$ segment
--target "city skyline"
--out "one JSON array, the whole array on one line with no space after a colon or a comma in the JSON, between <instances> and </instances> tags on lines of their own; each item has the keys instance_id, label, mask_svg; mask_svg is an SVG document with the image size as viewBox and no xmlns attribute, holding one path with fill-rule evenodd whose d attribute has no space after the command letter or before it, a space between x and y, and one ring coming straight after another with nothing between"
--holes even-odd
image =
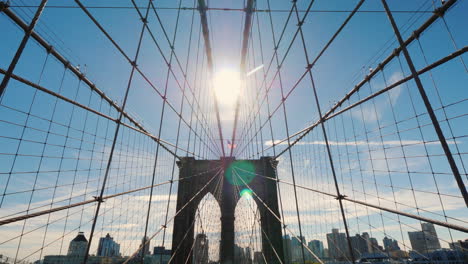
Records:
<instances>
[{"instance_id":1,"label":"city skyline","mask_svg":"<svg viewBox=\"0 0 468 264\"><path fill-rule=\"evenodd\" d=\"M0 0L0 261L21 264L163 264L167 262L178 264L256 264L264 262L275 264L343 264L365 262L464 264L468 239L468 54L468 0L415 0L409 1L373 0L242 0L137 0Z\"/></svg>"}]
</instances>

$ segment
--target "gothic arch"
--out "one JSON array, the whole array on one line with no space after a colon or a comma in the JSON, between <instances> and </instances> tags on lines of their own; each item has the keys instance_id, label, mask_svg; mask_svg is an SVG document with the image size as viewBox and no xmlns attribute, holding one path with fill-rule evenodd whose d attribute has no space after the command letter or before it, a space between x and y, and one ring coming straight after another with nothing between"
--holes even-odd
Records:
<instances>
[{"instance_id":1,"label":"gothic arch","mask_svg":"<svg viewBox=\"0 0 468 264\"><path fill-rule=\"evenodd\" d=\"M280 216L278 206L277 194L276 167L277 161L270 157L262 157L258 160L251 160L237 161L232 158L227 158L219 160L196 160L192 157L184 157L178 163L180 169L176 212L180 212L175 216L174 222L173 243L173 253L180 243L180 247L174 257L175 263L184 263L187 258L191 264L192 260L189 254L193 242L194 232L192 224L195 218L195 212L202 198L208 193L212 193L220 205L221 213L221 227L220 264L232 264L234 260L234 234L235 208L238 200L236 184L243 184L232 180L233 178L229 178L230 166L233 162L244 162L252 167L253 173L248 173L248 188L253 191L260 215L262 233L262 250L268 263L279 263L284 261L283 254L281 223L275 218ZM217 174L218 168L222 168L223 174ZM279 254L280 262L276 254Z\"/></svg>"}]
</instances>

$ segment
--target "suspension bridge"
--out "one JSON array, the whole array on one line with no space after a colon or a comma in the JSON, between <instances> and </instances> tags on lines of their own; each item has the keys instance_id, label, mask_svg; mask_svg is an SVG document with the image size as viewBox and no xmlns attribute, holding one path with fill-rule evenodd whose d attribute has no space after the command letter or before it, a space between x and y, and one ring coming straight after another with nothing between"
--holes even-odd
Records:
<instances>
[{"instance_id":1,"label":"suspension bridge","mask_svg":"<svg viewBox=\"0 0 468 264\"><path fill-rule=\"evenodd\" d=\"M71 264L169 263L220 264L297 263L418 263L457 264L468 263L468 167L468 46L468 2L462 0L372 1L368 0L338 1L311 0L289 1L257 0L231 1L188 0L166 1L140 0L95 1L87 0L0 0L0 263Z\"/></svg>"}]
</instances>

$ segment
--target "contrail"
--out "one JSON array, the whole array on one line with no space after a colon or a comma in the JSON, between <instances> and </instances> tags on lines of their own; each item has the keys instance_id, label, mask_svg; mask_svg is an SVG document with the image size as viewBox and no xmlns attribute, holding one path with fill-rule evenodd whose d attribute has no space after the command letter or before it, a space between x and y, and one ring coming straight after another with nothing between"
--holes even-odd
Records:
<instances>
[{"instance_id":1,"label":"contrail","mask_svg":"<svg viewBox=\"0 0 468 264\"><path fill-rule=\"evenodd\" d=\"M249 76L256 72L264 67L263 63L262 65L259 66L252 70L253 71L248 72L246 76L248 77Z\"/></svg>"}]
</instances>

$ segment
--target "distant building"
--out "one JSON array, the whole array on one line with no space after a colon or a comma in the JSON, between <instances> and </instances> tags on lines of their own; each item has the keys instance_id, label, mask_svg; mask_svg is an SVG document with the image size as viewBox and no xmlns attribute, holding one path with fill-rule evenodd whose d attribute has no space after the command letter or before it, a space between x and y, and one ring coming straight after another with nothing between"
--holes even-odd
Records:
<instances>
[{"instance_id":1,"label":"distant building","mask_svg":"<svg viewBox=\"0 0 468 264\"><path fill-rule=\"evenodd\" d=\"M88 244L88 242L85 236L84 237L84 232L79 232L77 236L70 242L67 255L70 256L78 257L82 257L86 255L87 248Z\"/></svg>"},{"instance_id":2,"label":"distant building","mask_svg":"<svg viewBox=\"0 0 468 264\"><path fill-rule=\"evenodd\" d=\"M299 262L303 260L303 253L302 255L303 249L303 243L305 244L306 242L305 237L301 236L303 237L299 237L299 239L295 237L291 239L291 259L293 263L295 262ZM304 253L306 256L306 251L304 248ZM300 242L299 240L300 238Z\"/></svg>"},{"instance_id":3,"label":"distant building","mask_svg":"<svg viewBox=\"0 0 468 264\"><path fill-rule=\"evenodd\" d=\"M252 251L250 247L246 247L245 250L245 258L246 256L245 264L252 264Z\"/></svg>"},{"instance_id":4,"label":"distant building","mask_svg":"<svg viewBox=\"0 0 468 264\"><path fill-rule=\"evenodd\" d=\"M384 251L384 250L378 243L377 239L372 237L369 239L371 246L373 254L374 253L380 253Z\"/></svg>"},{"instance_id":5,"label":"distant building","mask_svg":"<svg viewBox=\"0 0 468 264\"><path fill-rule=\"evenodd\" d=\"M260 252L256 251L255 253L254 251L254 255L253 264L265 264L265 261L263 257L262 252Z\"/></svg>"},{"instance_id":6,"label":"distant building","mask_svg":"<svg viewBox=\"0 0 468 264\"><path fill-rule=\"evenodd\" d=\"M331 233L326 234L329 252L329 257L332 259L338 260L340 261L350 259L347 243L346 239L346 235L343 233L339 233L338 229L334 228Z\"/></svg>"},{"instance_id":7,"label":"distant building","mask_svg":"<svg viewBox=\"0 0 468 264\"><path fill-rule=\"evenodd\" d=\"M362 254L366 253L370 253L374 251L373 250L370 240L370 237L368 233L367 232L363 232L361 236L365 241L366 243L366 248L367 248L366 250L362 252Z\"/></svg>"},{"instance_id":8,"label":"distant building","mask_svg":"<svg viewBox=\"0 0 468 264\"><path fill-rule=\"evenodd\" d=\"M169 249L165 249L165 247L163 246L156 246L158 247L154 247L153 254L154 255L169 255L170 257L171 253L171 250Z\"/></svg>"},{"instance_id":9,"label":"distant building","mask_svg":"<svg viewBox=\"0 0 468 264\"><path fill-rule=\"evenodd\" d=\"M171 250L165 249L165 247L161 246L156 246L158 247L154 247L153 255L146 255L144 259L144 263L147 264L168 264L170 259L171 259Z\"/></svg>"},{"instance_id":10,"label":"distant building","mask_svg":"<svg viewBox=\"0 0 468 264\"><path fill-rule=\"evenodd\" d=\"M291 240L289 235L284 235L283 238L283 247L285 264L291 264L292 260L292 259Z\"/></svg>"},{"instance_id":11,"label":"distant building","mask_svg":"<svg viewBox=\"0 0 468 264\"><path fill-rule=\"evenodd\" d=\"M351 243L353 250L353 254L355 258L355 259L359 259L362 255L369 253L368 242L368 240L363 236L359 234L355 234L357 235L350 237Z\"/></svg>"},{"instance_id":12,"label":"distant building","mask_svg":"<svg viewBox=\"0 0 468 264\"><path fill-rule=\"evenodd\" d=\"M449 245L452 250L457 250L468 251L468 239L463 240L465 241L459 240L455 242L449 243Z\"/></svg>"},{"instance_id":13,"label":"distant building","mask_svg":"<svg viewBox=\"0 0 468 264\"><path fill-rule=\"evenodd\" d=\"M42 264L82 264L87 250L88 242L83 232L79 232L77 236L70 242L67 255L48 255L44 257ZM87 264L119 264L123 263L126 259L119 256L89 256L88 259Z\"/></svg>"},{"instance_id":14,"label":"distant building","mask_svg":"<svg viewBox=\"0 0 468 264\"><path fill-rule=\"evenodd\" d=\"M100 238L98 247L97 256L113 257L117 257L120 256L120 245L113 240L109 233L104 237Z\"/></svg>"},{"instance_id":15,"label":"distant building","mask_svg":"<svg viewBox=\"0 0 468 264\"><path fill-rule=\"evenodd\" d=\"M202 233L203 234L197 234L195 239L195 243L193 251L193 263L196 264L207 264L209 261L208 248L209 250L209 242L207 238L206 234Z\"/></svg>"},{"instance_id":16,"label":"distant building","mask_svg":"<svg viewBox=\"0 0 468 264\"><path fill-rule=\"evenodd\" d=\"M446 249L438 249L428 253L428 259L433 263L441 263L460 264L464 264L468 263L468 256L467 252L464 252L456 250Z\"/></svg>"},{"instance_id":17,"label":"distant building","mask_svg":"<svg viewBox=\"0 0 468 264\"><path fill-rule=\"evenodd\" d=\"M383 243L385 251L385 252L389 253L395 251L400 250L400 248L397 240L385 237L383 239Z\"/></svg>"},{"instance_id":18,"label":"distant building","mask_svg":"<svg viewBox=\"0 0 468 264\"><path fill-rule=\"evenodd\" d=\"M321 260L325 258L324 249L324 247L322 241L318 240L311 240L308 244L308 248ZM311 262L312 261L318 262L318 260L312 255L313 254L307 253L311 255L310 258Z\"/></svg>"},{"instance_id":19,"label":"distant building","mask_svg":"<svg viewBox=\"0 0 468 264\"><path fill-rule=\"evenodd\" d=\"M241 247L236 244L234 246L234 257L235 263L245 263L246 260L246 256L244 248Z\"/></svg>"},{"instance_id":20,"label":"distant building","mask_svg":"<svg viewBox=\"0 0 468 264\"><path fill-rule=\"evenodd\" d=\"M422 231L408 232L408 234L413 251L418 254L426 255L431 252L441 248L435 228L433 224L429 223L421 223Z\"/></svg>"},{"instance_id":21,"label":"distant building","mask_svg":"<svg viewBox=\"0 0 468 264\"><path fill-rule=\"evenodd\" d=\"M83 262L83 258L74 257L66 255L49 255L44 257L43 264L82 264ZM89 256L88 259L87 264L121 264L126 261L126 258L118 257L109 257L93 256ZM135 262L131 262L129 263L135 264Z\"/></svg>"},{"instance_id":22,"label":"distant building","mask_svg":"<svg viewBox=\"0 0 468 264\"><path fill-rule=\"evenodd\" d=\"M234 247L234 263L251 264L252 264L252 255L251 250L249 247L243 248L235 244Z\"/></svg>"},{"instance_id":23,"label":"distant building","mask_svg":"<svg viewBox=\"0 0 468 264\"><path fill-rule=\"evenodd\" d=\"M140 253L139 251L138 255L140 258L151 254L150 251L150 242L148 237L144 237L142 240L141 244L140 244L139 248L141 248Z\"/></svg>"}]
</instances>

